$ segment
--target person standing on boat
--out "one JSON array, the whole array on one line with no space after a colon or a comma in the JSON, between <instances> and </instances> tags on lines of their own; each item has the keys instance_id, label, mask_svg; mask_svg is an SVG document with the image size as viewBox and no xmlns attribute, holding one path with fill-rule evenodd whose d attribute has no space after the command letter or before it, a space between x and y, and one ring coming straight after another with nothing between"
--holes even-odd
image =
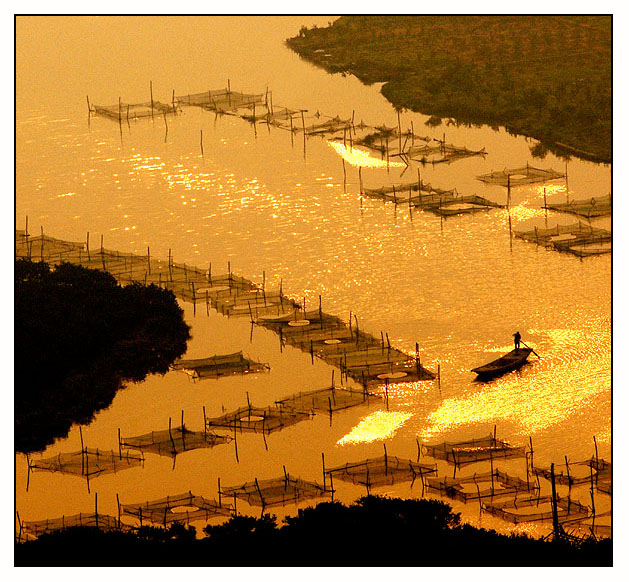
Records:
<instances>
[{"instance_id":1,"label":"person standing on boat","mask_svg":"<svg viewBox=\"0 0 629 582\"><path fill-rule=\"evenodd\" d=\"M518 350L520 349L521 334L519 332L518 330L514 335L513 333L515 349Z\"/></svg>"}]
</instances>

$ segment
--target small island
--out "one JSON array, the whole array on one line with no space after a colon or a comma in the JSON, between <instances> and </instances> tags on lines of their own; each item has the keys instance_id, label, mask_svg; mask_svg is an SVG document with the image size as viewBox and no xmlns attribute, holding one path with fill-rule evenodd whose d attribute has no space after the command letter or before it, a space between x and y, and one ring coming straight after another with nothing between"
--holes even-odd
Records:
<instances>
[{"instance_id":1,"label":"small island","mask_svg":"<svg viewBox=\"0 0 629 582\"><path fill-rule=\"evenodd\" d=\"M332 73L353 74L366 84L383 82L382 93L397 109L407 109L431 116L431 125L439 124L442 118L454 118L457 123L503 126L511 133L525 135L540 141L532 153L542 157L548 149L555 153L605 163L611 163L612 125L611 100L611 16L569 15L455 15L354 15L341 17L325 28L301 28L298 35L285 42L302 57Z\"/></svg>"}]
</instances>

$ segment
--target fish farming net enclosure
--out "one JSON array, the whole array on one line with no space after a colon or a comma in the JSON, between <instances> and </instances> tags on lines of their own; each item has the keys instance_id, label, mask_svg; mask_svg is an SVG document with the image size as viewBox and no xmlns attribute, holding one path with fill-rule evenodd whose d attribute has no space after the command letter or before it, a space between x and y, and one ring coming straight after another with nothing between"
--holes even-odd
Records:
<instances>
[{"instance_id":1,"label":"fish farming net enclosure","mask_svg":"<svg viewBox=\"0 0 629 582\"><path fill-rule=\"evenodd\" d=\"M119 122L152 117L168 114L175 114L177 110L175 105L162 103L157 101L137 103L134 104L119 102L119 104L107 106L102 106L94 105L92 111L97 115L106 117Z\"/></svg>"},{"instance_id":2,"label":"fish farming net enclosure","mask_svg":"<svg viewBox=\"0 0 629 582\"><path fill-rule=\"evenodd\" d=\"M217 355L201 359L189 359L176 361L172 366L173 369L182 371L186 373L194 379L218 378L229 375L240 374L247 374L267 371L271 369L268 364L256 362L243 356L242 350L233 354Z\"/></svg>"},{"instance_id":3,"label":"fish farming net enclosure","mask_svg":"<svg viewBox=\"0 0 629 582\"><path fill-rule=\"evenodd\" d=\"M482 510L515 524L538 521L552 521L554 514L552 496L537 497L533 496L524 498L518 498L506 501L482 503ZM563 498L557 497L556 513L558 521L561 522L578 518L585 518L589 516L589 509L580 503L567 497Z\"/></svg>"},{"instance_id":4,"label":"fish farming net enclosure","mask_svg":"<svg viewBox=\"0 0 629 582\"><path fill-rule=\"evenodd\" d=\"M517 457L525 457L525 446L518 447L510 445L508 442L498 439L491 434L487 437L457 442L445 442L433 445L427 444L421 445L425 454L434 458L444 460L449 463L460 466L487 460L512 458Z\"/></svg>"},{"instance_id":5,"label":"fish farming net enclosure","mask_svg":"<svg viewBox=\"0 0 629 582\"><path fill-rule=\"evenodd\" d=\"M103 531L132 531L131 526L123 523L113 516L93 512L91 513L83 513L57 518L38 521L24 521L21 525L20 538L24 533L26 537L36 538L43 534L47 534L73 527L95 527Z\"/></svg>"},{"instance_id":6,"label":"fish farming net enclosure","mask_svg":"<svg viewBox=\"0 0 629 582\"><path fill-rule=\"evenodd\" d=\"M211 448L218 445L228 443L233 439L229 436L220 435L205 431L201 432L191 431L182 426L131 437L121 438L120 445L122 449L130 449L166 456L173 457L184 452L202 448Z\"/></svg>"},{"instance_id":7,"label":"fish farming net enclosure","mask_svg":"<svg viewBox=\"0 0 629 582\"><path fill-rule=\"evenodd\" d=\"M563 465L555 465L552 470L549 468L534 466L531 467L532 474L551 481L553 474L556 482L563 485L574 486L585 484L596 484L599 482L611 481L611 464L604 460L593 457L584 461L572 462L567 462Z\"/></svg>"},{"instance_id":8,"label":"fish farming net enclosure","mask_svg":"<svg viewBox=\"0 0 629 582\"><path fill-rule=\"evenodd\" d=\"M244 432L251 432L265 434L270 434L303 421L311 419L311 415L308 413L284 407L283 408L272 406L262 408L249 405L219 417L206 419L206 426L210 428Z\"/></svg>"},{"instance_id":9,"label":"fish farming net enclosure","mask_svg":"<svg viewBox=\"0 0 629 582\"><path fill-rule=\"evenodd\" d=\"M305 500L331 495L331 490L327 489L319 484L292 477L286 473L282 477L265 480L256 479L252 482L247 482L239 486L225 487L221 489L221 495L228 497L232 497L244 500L251 506L265 507L299 503Z\"/></svg>"},{"instance_id":10,"label":"fish farming net enclosure","mask_svg":"<svg viewBox=\"0 0 629 582\"><path fill-rule=\"evenodd\" d=\"M96 449L84 448L81 452L63 453L50 457L28 461L28 471L42 471L55 472L92 478L105 474L118 472L125 469L142 466L145 458L137 453L106 451Z\"/></svg>"},{"instance_id":11,"label":"fish farming net enclosure","mask_svg":"<svg viewBox=\"0 0 629 582\"><path fill-rule=\"evenodd\" d=\"M188 524L192 521L202 520L207 521L214 518L227 517L233 515L234 509L232 505L223 504L221 500L217 502L189 492L142 503L132 504L121 504L120 508L123 514L130 515L136 518L142 526L145 521L165 527L174 524Z\"/></svg>"},{"instance_id":12,"label":"fish farming net enclosure","mask_svg":"<svg viewBox=\"0 0 629 582\"><path fill-rule=\"evenodd\" d=\"M330 476L331 480L337 479L366 487L368 491L373 487L390 486L397 483L410 481L412 485L418 477L424 484L424 476L437 474L437 465L420 464L407 459L400 459L385 453L382 457L367 459L359 462L349 463L326 470L326 474Z\"/></svg>"},{"instance_id":13,"label":"fish farming net enclosure","mask_svg":"<svg viewBox=\"0 0 629 582\"><path fill-rule=\"evenodd\" d=\"M539 488L536 482L529 482L496 469L491 472L481 473L463 477L445 477L441 479L427 479L427 485L430 490L438 492L442 495L465 502L490 498L509 496L514 496L521 492L536 492Z\"/></svg>"},{"instance_id":14,"label":"fish farming net enclosure","mask_svg":"<svg viewBox=\"0 0 629 582\"><path fill-rule=\"evenodd\" d=\"M278 406L284 407L304 413L312 414L321 413L328 413L330 414L353 407L367 404L371 401L381 401L380 396L361 390L355 390L344 388L341 389L333 387L298 393L275 402Z\"/></svg>"},{"instance_id":15,"label":"fish farming net enclosure","mask_svg":"<svg viewBox=\"0 0 629 582\"><path fill-rule=\"evenodd\" d=\"M363 194L369 197L380 199L398 204L407 204L419 209L428 211L441 216L448 216L505 207L504 206L478 195L459 195L456 189L448 190L443 190L422 182L394 185L373 189L363 189Z\"/></svg>"},{"instance_id":16,"label":"fish farming net enclosure","mask_svg":"<svg viewBox=\"0 0 629 582\"><path fill-rule=\"evenodd\" d=\"M612 248L612 233L607 230L594 227L579 221L566 225L557 225L556 227L543 229L535 227L531 230L513 232L516 237L554 250L566 252L582 257L610 253Z\"/></svg>"},{"instance_id":17,"label":"fish farming net enclosure","mask_svg":"<svg viewBox=\"0 0 629 582\"><path fill-rule=\"evenodd\" d=\"M546 204L544 208L551 210L579 215L585 218L592 218L611 215L612 211L612 198L610 193L608 196L593 197L589 199L579 200L572 200L565 203L551 204Z\"/></svg>"},{"instance_id":18,"label":"fish farming net enclosure","mask_svg":"<svg viewBox=\"0 0 629 582\"><path fill-rule=\"evenodd\" d=\"M233 112L241 108L252 106L254 104L267 106L269 99L273 97L269 92L260 94L248 94L243 92L231 91L231 88L218 90L209 90L204 92L192 94L176 96L175 99L179 105L196 106L218 112Z\"/></svg>"},{"instance_id":19,"label":"fish farming net enclosure","mask_svg":"<svg viewBox=\"0 0 629 582\"><path fill-rule=\"evenodd\" d=\"M565 173L558 172L552 169L542 169L531 166L527 163L524 167L505 169L501 171L493 171L487 174L477 176L477 179L487 184L493 184L507 187L511 187L535 183L542 183L566 177Z\"/></svg>"},{"instance_id":20,"label":"fish farming net enclosure","mask_svg":"<svg viewBox=\"0 0 629 582\"><path fill-rule=\"evenodd\" d=\"M271 316L258 319L256 323L279 334L281 342L311 353L312 358L317 357L329 364L340 368L343 375L361 384L365 387L387 383L412 382L423 380L433 380L435 375L421 365L418 354L418 346L415 358L391 346L387 338L386 344L383 335L379 339L358 329L358 325L347 324L338 317L320 311L299 311L295 311L275 317Z\"/></svg>"}]
</instances>

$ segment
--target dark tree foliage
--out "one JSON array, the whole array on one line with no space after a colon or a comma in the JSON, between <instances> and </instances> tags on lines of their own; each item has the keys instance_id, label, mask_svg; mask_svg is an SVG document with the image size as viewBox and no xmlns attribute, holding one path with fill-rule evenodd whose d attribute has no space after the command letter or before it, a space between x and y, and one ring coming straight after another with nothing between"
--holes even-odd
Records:
<instances>
[{"instance_id":1,"label":"dark tree foliage","mask_svg":"<svg viewBox=\"0 0 629 582\"><path fill-rule=\"evenodd\" d=\"M166 373L171 363L185 352L190 333L174 295L153 285L145 286L136 283L121 288L110 274L65 263L52 269L46 263L16 260L15 268L15 451L26 452L41 450L57 438L66 436L73 423L89 423L96 412L110 405L116 393L126 381L141 381L150 373Z\"/></svg>"},{"instance_id":2,"label":"dark tree foliage","mask_svg":"<svg viewBox=\"0 0 629 582\"><path fill-rule=\"evenodd\" d=\"M41 536L38 540L16 544L15 563L19 566L362 566L612 566L612 540L590 540L577 544L564 541L551 542L520 535L503 535L493 531L460 524L460 517L444 502L433 500L406 500L367 496L348 506L337 502L325 503L299 511L296 517L286 517L282 527L277 526L276 517L265 514L260 518L237 516L223 524L204 528L207 537L196 540L194 527L174 526L167 530L145 526L136 533L105 533L93 528L76 528Z\"/></svg>"}]
</instances>

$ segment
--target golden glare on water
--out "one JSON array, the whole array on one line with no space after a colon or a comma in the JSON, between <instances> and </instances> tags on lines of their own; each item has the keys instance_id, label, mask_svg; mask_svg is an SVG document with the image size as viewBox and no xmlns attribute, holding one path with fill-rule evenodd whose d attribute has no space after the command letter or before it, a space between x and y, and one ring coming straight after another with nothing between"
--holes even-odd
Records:
<instances>
[{"instance_id":1,"label":"golden glare on water","mask_svg":"<svg viewBox=\"0 0 629 582\"><path fill-rule=\"evenodd\" d=\"M514 206L504 211L506 214L510 215L513 222L521 222L532 218L543 217L545 216L545 210L538 208L532 208L526 202L516 206Z\"/></svg>"},{"instance_id":2,"label":"golden glare on water","mask_svg":"<svg viewBox=\"0 0 629 582\"><path fill-rule=\"evenodd\" d=\"M405 167L405 163L384 160L374 157L367 151L354 147L349 147L339 142L329 140L328 145L334 149L342 158L353 166L370 168Z\"/></svg>"},{"instance_id":3,"label":"golden glare on water","mask_svg":"<svg viewBox=\"0 0 629 582\"><path fill-rule=\"evenodd\" d=\"M611 374L610 337L603 320L587 332L565 329L552 329L543 331L557 350L553 357L529 360L535 368L535 374L527 374L526 367L521 373L509 374L483 386L478 392L444 400L428 417L429 423L420 436L425 438L463 426L484 423L513 423L516 434L531 435L560 423L584 411L597 409L603 395L611 390Z\"/></svg>"},{"instance_id":4,"label":"golden glare on water","mask_svg":"<svg viewBox=\"0 0 629 582\"><path fill-rule=\"evenodd\" d=\"M547 198L557 194L561 194L565 195L567 191L566 184L560 183L561 184L545 183L547 184L537 185L534 188L537 198L543 199L545 193Z\"/></svg>"},{"instance_id":5,"label":"golden glare on water","mask_svg":"<svg viewBox=\"0 0 629 582\"><path fill-rule=\"evenodd\" d=\"M377 411L364 418L346 435L337 442L337 445L343 446L349 444L369 443L378 440L383 440L394 435L396 431L412 417L412 413L397 412Z\"/></svg>"}]
</instances>

